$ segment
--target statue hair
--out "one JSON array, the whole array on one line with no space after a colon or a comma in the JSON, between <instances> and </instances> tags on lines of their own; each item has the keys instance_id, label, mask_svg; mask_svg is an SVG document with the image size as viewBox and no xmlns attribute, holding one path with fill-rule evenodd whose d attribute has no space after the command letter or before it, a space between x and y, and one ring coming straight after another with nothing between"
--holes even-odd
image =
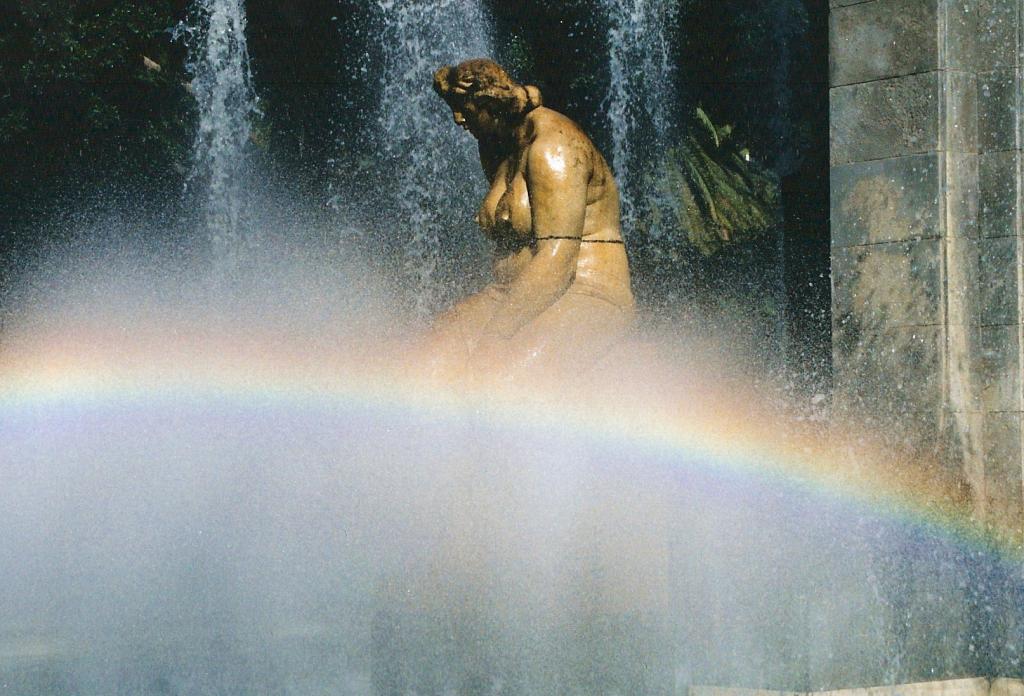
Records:
<instances>
[{"instance_id":1,"label":"statue hair","mask_svg":"<svg viewBox=\"0 0 1024 696\"><path fill-rule=\"evenodd\" d=\"M451 105L463 100L481 101L497 113L512 120L517 120L530 111L542 105L541 91L533 85L523 85L513 80L501 66L489 59L471 59L454 66L445 66L435 71L433 84L436 92ZM470 83L466 89L457 88L460 82Z\"/></svg>"}]
</instances>

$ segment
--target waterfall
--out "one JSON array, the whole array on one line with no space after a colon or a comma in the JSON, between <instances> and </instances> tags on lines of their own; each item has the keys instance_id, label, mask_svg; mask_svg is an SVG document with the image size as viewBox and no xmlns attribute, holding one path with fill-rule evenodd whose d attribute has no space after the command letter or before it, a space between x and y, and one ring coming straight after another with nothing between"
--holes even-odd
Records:
<instances>
[{"instance_id":1,"label":"waterfall","mask_svg":"<svg viewBox=\"0 0 1024 696\"><path fill-rule=\"evenodd\" d=\"M189 52L187 66L192 78L190 88L198 107L198 127L193 147L193 166L187 182L199 198L204 222L208 231L215 277L223 282L237 273L245 238L241 217L242 205L241 197L247 170L246 149L251 133L251 119L257 112L257 97L254 91L245 34L246 18L243 0L196 0L190 21L177 29L176 34L185 37Z\"/></svg>"},{"instance_id":2,"label":"waterfall","mask_svg":"<svg viewBox=\"0 0 1024 696\"><path fill-rule=\"evenodd\" d=\"M470 236L479 235L471 220L482 195L480 166L474 142L453 125L450 110L431 88L432 75L437 68L471 58L492 56L488 17L479 0L431 0L417 3L400 0L377 0L383 23L382 37L383 65L379 119L380 149L385 156L386 176L395 198L393 234L402 235L405 279L415 294L414 310L422 319L434 312L448 297L438 264L446 251L461 252Z\"/></svg>"},{"instance_id":3,"label":"waterfall","mask_svg":"<svg viewBox=\"0 0 1024 696\"><path fill-rule=\"evenodd\" d=\"M618 182L621 196L623 231L628 234L636 221L642 198L637 189L642 168L656 164L658 157L666 151L673 126L672 105L676 102L669 32L678 11L678 0L602 0L608 23L607 42L608 46L609 86L604 102L612 138L612 166Z\"/></svg>"}]
</instances>

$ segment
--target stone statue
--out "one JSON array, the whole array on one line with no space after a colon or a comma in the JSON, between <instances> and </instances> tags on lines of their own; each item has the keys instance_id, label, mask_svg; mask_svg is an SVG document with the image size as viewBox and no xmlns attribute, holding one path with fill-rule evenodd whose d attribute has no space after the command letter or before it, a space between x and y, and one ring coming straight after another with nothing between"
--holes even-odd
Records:
<instances>
[{"instance_id":1,"label":"stone statue","mask_svg":"<svg viewBox=\"0 0 1024 696\"><path fill-rule=\"evenodd\" d=\"M457 375L468 369L471 374L512 375L522 371L573 369L593 364L618 342L635 320L627 256L620 229L618 189L609 166L585 133L570 118L543 106L539 88L514 82L500 65L484 58L440 68L434 75L434 88L450 107L456 124L469 131L478 141L481 164L490 186L476 217L484 233L494 242L493 281L480 292L463 300L438 318L429 336L431 363L434 374Z\"/></svg>"},{"instance_id":2,"label":"stone statue","mask_svg":"<svg viewBox=\"0 0 1024 696\"><path fill-rule=\"evenodd\" d=\"M476 217L484 233L494 243L492 283L438 317L428 337L427 356L433 376L444 381L526 379L600 369L601 363L619 356L618 348L635 320L627 256L620 230L618 189L609 166L582 129L565 116L542 106L539 89L514 82L494 61L479 59L437 70L433 87L451 108L455 122L477 138L482 167L490 186ZM439 641L416 637L415 625L433 627L422 635L451 635L457 659L453 681L463 685L458 693L482 693L490 680L515 680L527 664L521 655L502 650L501 615L490 592L504 584L492 576L502 567L494 553L504 539L516 536L515 519L498 501L516 486L513 468L502 474L501 455L490 461L451 461L450 509L459 511L445 522L422 568L383 586L381 594L389 610L379 615L378 645L381 683L402 670L387 667L408 659L402 645L420 639L429 651ZM636 610L662 609L648 586L664 587L649 579L663 576L645 567L641 573L628 572L628 582L577 584L594 569L580 565L565 574L565 586L550 589L569 626L584 625L590 615L631 616ZM618 525L619 536L604 535L599 542L602 563L627 537L633 553L642 536L621 531L651 524L652 506L648 505L627 524ZM579 655L589 654L567 635L562 656L547 672L555 682L575 678ZM617 499L613 507L589 498L579 511L581 518L607 520L610 510L626 509ZM565 544L577 542L573 531L550 529L548 535L564 534ZM615 559L611 577L618 568L634 572L637 566ZM604 597L609 594L624 598L625 608Z\"/></svg>"}]
</instances>

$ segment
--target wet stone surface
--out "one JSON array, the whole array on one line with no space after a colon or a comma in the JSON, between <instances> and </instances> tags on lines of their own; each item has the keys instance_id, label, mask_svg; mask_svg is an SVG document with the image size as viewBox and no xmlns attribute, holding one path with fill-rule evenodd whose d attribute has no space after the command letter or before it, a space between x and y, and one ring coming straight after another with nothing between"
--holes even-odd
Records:
<instances>
[{"instance_id":1,"label":"wet stone surface","mask_svg":"<svg viewBox=\"0 0 1024 696\"><path fill-rule=\"evenodd\" d=\"M938 59L937 7L934 0L878 0L836 8L830 15L830 37L832 49L831 82L833 86L846 85L934 70Z\"/></svg>"},{"instance_id":2,"label":"wet stone surface","mask_svg":"<svg viewBox=\"0 0 1024 696\"><path fill-rule=\"evenodd\" d=\"M941 143L937 129L939 114L940 77L936 72L920 74L862 84L832 88L831 95L832 122L831 127L832 150L831 159L833 165L936 151Z\"/></svg>"},{"instance_id":3,"label":"wet stone surface","mask_svg":"<svg viewBox=\"0 0 1024 696\"><path fill-rule=\"evenodd\" d=\"M832 245L839 248L876 243L940 237L942 232L938 203L940 192L940 157L936 152L888 159L845 164L833 168L831 193L833 230Z\"/></svg>"}]
</instances>

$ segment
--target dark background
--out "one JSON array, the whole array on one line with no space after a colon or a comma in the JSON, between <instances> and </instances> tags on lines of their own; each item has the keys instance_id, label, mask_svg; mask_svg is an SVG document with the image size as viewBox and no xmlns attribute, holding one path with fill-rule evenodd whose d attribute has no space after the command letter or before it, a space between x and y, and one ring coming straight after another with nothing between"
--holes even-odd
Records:
<instances>
[{"instance_id":1,"label":"dark background","mask_svg":"<svg viewBox=\"0 0 1024 696\"><path fill-rule=\"evenodd\" d=\"M28 1L0 5L0 183L0 289L35 250L58 241L59 228L40 224L56 210L115 188L128 199L172 202L179 197L188 170L195 113L186 84L185 48L170 31L188 15L187 0L153 0L143 3L78 0ZM781 237L707 256L686 251L685 233L680 232L674 262L638 254L636 278L641 299L652 305L671 301L673 282L718 291L713 279L742 277L748 265L784 264L789 363L826 373L830 352L828 186L827 0L692 0L681 3L672 32L679 83L679 114L700 106L717 122L735 125L737 137L779 178L782 208ZM363 0L248 0L248 44L263 116L256 128L261 155L316 196L336 171L326 161L373 156L356 136L366 113L376 110L376 88L361 69L374 59L371 4ZM495 22L498 57L516 76L541 86L547 104L578 120L607 153L608 137L600 106L608 81L603 20L594 0L489 0L487 4ZM143 54L161 65L159 73L143 67Z\"/></svg>"}]
</instances>

